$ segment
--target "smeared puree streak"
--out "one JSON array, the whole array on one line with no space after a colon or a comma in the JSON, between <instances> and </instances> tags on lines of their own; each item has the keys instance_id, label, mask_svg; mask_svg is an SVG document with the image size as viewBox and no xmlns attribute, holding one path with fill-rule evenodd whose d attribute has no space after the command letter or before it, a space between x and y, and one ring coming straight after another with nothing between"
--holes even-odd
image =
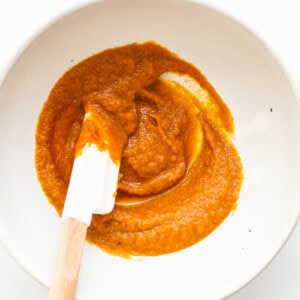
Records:
<instances>
[{"instance_id":1,"label":"smeared puree streak","mask_svg":"<svg viewBox=\"0 0 300 300\"><path fill-rule=\"evenodd\" d=\"M86 239L109 253L127 257L131 255L158 255L172 252L185 248L198 242L214 230L227 216L237 201L242 182L242 165L238 154L231 140L234 132L233 119L228 108L200 71L165 48L153 42L148 42L141 44L137 43L105 50L84 60L66 72L54 86L40 114L36 132L36 166L38 177L44 192L59 214L61 215L75 155L79 155L82 147L88 142L97 144L99 148L105 150L107 146L114 162L120 161L120 173L115 207L111 214L105 215L94 215ZM189 77L191 82L198 83L187 90L188 80L182 85L165 74L175 74ZM93 116L92 122L82 122L87 111ZM82 126L88 126L83 130L84 134L80 135Z\"/></svg>"}]
</instances>

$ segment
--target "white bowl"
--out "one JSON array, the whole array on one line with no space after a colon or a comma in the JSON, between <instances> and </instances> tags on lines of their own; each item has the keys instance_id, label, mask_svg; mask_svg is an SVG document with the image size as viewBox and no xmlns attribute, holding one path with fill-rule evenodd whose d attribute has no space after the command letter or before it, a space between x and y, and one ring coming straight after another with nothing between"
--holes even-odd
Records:
<instances>
[{"instance_id":1,"label":"white bowl","mask_svg":"<svg viewBox=\"0 0 300 300\"><path fill-rule=\"evenodd\" d=\"M0 238L12 255L28 273L44 284L49 285L57 248L60 221L42 192L36 177L34 164L35 130L38 116L52 86L66 69L90 55L110 47L154 39L201 69L229 106L235 118L236 136L235 142L242 159L244 168L244 180L237 209L221 226L205 239L194 246L176 253L140 260L128 260L109 255L92 246L86 245L82 265L78 289L78 299L116 299L120 297L127 299L216 299L229 295L253 279L272 259L289 236L297 220L300 209L300 155L300 117L295 94L284 71L263 43L239 23L218 12L200 5L179 1L167 1L116 0L93 3L60 17L35 38L17 59L5 78L0 90L0 136L1 142L0 169Z\"/></svg>"}]
</instances>

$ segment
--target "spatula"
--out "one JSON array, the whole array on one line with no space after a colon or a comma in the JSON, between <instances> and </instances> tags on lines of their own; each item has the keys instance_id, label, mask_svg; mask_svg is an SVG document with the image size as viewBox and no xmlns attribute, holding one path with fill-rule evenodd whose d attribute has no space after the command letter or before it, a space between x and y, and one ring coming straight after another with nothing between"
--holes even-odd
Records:
<instances>
[{"instance_id":1,"label":"spatula","mask_svg":"<svg viewBox=\"0 0 300 300\"><path fill-rule=\"evenodd\" d=\"M75 298L77 283L84 243L86 236L87 229L91 222L92 214L96 213L101 214L106 214L112 211L115 201L115 194L118 180L119 166L111 160L109 149L102 151L93 143L86 143L79 155L75 157L72 173L66 198L62 217L63 221L62 223L61 234L52 283L49 294L49 300L70 300ZM85 114L85 119L91 120L90 115Z\"/></svg>"}]
</instances>

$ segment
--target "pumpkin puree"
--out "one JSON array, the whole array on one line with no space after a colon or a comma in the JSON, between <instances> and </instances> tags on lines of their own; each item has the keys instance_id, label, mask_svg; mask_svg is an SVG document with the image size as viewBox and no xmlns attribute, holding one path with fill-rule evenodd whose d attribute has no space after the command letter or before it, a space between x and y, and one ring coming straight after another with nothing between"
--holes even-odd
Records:
<instances>
[{"instance_id":1,"label":"pumpkin puree","mask_svg":"<svg viewBox=\"0 0 300 300\"><path fill-rule=\"evenodd\" d=\"M110 253L122 256L158 255L172 252L185 248L198 242L214 230L226 217L234 207L239 195L242 181L242 165L238 154L231 140L234 132L233 119L228 108L200 71L165 48L153 42L141 43L137 43L105 50L86 59L74 66L63 75L54 86L42 110L38 121L36 133L36 151L35 155L38 178L49 201L61 216L75 156L83 145L77 142L81 131L85 112L91 111L109 136L109 151L114 161L120 162L120 173L115 208L109 215L93 215L92 222L88 229L87 240ZM169 72L188 75L202 87L198 96L177 83L161 75ZM96 139L93 135L86 135L85 141Z\"/></svg>"}]
</instances>

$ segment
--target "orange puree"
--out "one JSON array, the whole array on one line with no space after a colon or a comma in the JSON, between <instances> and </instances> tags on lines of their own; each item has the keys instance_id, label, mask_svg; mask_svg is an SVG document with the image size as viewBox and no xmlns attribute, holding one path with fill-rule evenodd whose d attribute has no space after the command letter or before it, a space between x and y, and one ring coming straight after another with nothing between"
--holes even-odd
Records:
<instances>
[{"instance_id":1,"label":"orange puree","mask_svg":"<svg viewBox=\"0 0 300 300\"><path fill-rule=\"evenodd\" d=\"M242 180L242 168L240 158L231 140L233 133L233 119L228 108L200 71L168 50L153 42L147 42L142 44L136 43L103 51L84 60L66 72L54 86L40 114L36 132L36 166L38 177L44 192L59 214L62 212L74 159L86 142L96 142L100 150L108 148L113 161L120 161L120 173L115 208L109 215L94 215L86 239L106 251L120 256L141 255L158 255L172 252L185 248L198 242L214 230L226 217L234 207L238 198ZM168 72L188 75L202 87L198 96L172 80L160 76ZM80 136L85 112L92 112L94 119L92 123L84 122L87 127Z\"/></svg>"}]
</instances>

